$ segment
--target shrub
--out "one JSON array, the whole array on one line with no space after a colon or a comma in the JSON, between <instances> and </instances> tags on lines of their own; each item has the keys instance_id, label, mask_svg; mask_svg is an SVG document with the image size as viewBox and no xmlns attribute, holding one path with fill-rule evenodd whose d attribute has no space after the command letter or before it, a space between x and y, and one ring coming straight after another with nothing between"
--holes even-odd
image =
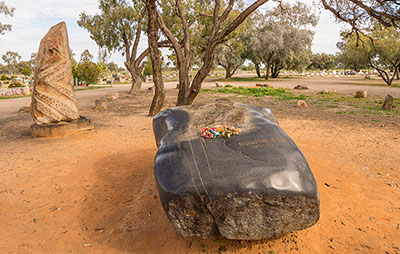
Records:
<instances>
[{"instance_id":1,"label":"shrub","mask_svg":"<svg viewBox=\"0 0 400 254\"><path fill-rule=\"evenodd\" d=\"M8 88L15 88L22 87L24 86L20 83L18 82L14 82L8 86L10 87Z\"/></svg>"},{"instance_id":2,"label":"shrub","mask_svg":"<svg viewBox=\"0 0 400 254\"><path fill-rule=\"evenodd\" d=\"M1 81L7 81L8 79L6 75L4 73L0 78Z\"/></svg>"}]
</instances>

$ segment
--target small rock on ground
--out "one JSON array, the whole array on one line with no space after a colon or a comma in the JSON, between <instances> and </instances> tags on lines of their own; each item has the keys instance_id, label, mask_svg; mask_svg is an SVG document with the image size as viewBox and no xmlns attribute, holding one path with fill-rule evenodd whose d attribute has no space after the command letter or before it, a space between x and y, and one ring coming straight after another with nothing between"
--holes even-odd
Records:
<instances>
[{"instance_id":1,"label":"small rock on ground","mask_svg":"<svg viewBox=\"0 0 400 254\"><path fill-rule=\"evenodd\" d=\"M294 87L294 89L301 90L306 90L309 88L305 85L298 85Z\"/></svg>"},{"instance_id":2,"label":"small rock on ground","mask_svg":"<svg viewBox=\"0 0 400 254\"><path fill-rule=\"evenodd\" d=\"M307 103L303 100L298 100L297 103L297 107L308 107Z\"/></svg>"},{"instance_id":3,"label":"small rock on ground","mask_svg":"<svg viewBox=\"0 0 400 254\"><path fill-rule=\"evenodd\" d=\"M322 94L332 94L336 93L336 89L324 89L322 92Z\"/></svg>"},{"instance_id":4,"label":"small rock on ground","mask_svg":"<svg viewBox=\"0 0 400 254\"><path fill-rule=\"evenodd\" d=\"M356 94L355 97L358 98L367 98L368 94L367 90L359 90L355 92L357 93Z\"/></svg>"},{"instance_id":5,"label":"small rock on ground","mask_svg":"<svg viewBox=\"0 0 400 254\"><path fill-rule=\"evenodd\" d=\"M108 108L108 107L105 100L101 99L99 99L95 101L95 109L103 110L107 110Z\"/></svg>"},{"instance_id":6,"label":"small rock on ground","mask_svg":"<svg viewBox=\"0 0 400 254\"><path fill-rule=\"evenodd\" d=\"M119 97L119 93L117 92L113 93L111 93L106 95L107 100L112 100L110 101L117 100Z\"/></svg>"},{"instance_id":7,"label":"small rock on ground","mask_svg":"<svg viewBox=\"0 0 400 254\"><path fill-rule=\"evenodd\" d=\"M22 106L18 111L18 112L25 113L29 113L31 109L31 107L29 106Z\"/></svg>"}]
</instances>

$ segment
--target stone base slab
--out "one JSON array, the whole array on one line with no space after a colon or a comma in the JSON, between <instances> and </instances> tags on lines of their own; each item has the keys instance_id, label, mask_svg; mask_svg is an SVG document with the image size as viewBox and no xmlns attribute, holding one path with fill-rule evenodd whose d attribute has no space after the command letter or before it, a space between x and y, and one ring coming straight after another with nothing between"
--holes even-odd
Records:
<instances>
[{"instance_id":1,"label":"stone base slab","mask_svg":"<svg viewBox=\"0 0 400 254\"><path fill-rule=\"evenodd\" d=\"M78 120L71 122L63 122L50 124L42 125L35 124L31 126L32 135L34 138L55 137L63 136L79 132L92 130L94 127L93 123L88 119L82 116Z\"/></svg>"}]
</instances>

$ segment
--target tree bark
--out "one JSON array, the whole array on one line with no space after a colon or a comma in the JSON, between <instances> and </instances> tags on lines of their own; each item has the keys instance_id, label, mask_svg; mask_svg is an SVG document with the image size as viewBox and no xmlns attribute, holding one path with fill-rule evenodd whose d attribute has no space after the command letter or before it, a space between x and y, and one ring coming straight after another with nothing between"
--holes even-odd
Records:
<instances>
[{"instance_id":1,"label":"tree bark","mask_svg":"<svg viewBox=\"0 0 400 254\"><path fill-rule=\"evenodd\" d=\"M268 80L269 79L270 67L270 63L271 62L267 61L266 66L266 70L265 79Z\"/></svg>"},{"instance_id":2,"label":"tree bark","mask_svg":"<svg viewBox=\"0 0 400 254\"><path fill-rule=\"evenodd\" d=\"M142 84L142 79L141 81L140 75L136 74L137 73L142 73L140 72L130 72L132 79L132 84L130 89L129 94L134 95L138 94L141 88Z\"/></svg>"},{"instance_id":3,"label":"tree bark","mask_svg":"<svg viewBox=\"0 0 400 254\"><path fill-rule=\"evenodd\" d=\"M260 68L259 64L255 63L254 63L257 76L257 77L261 77Z\"/></svg>"},{"instance_id":4,"label":"tree bark","mask_svg":"<svg viewBox=\"0 0 400 254\"><path fill-rule=\"evenodd\" d=\"M280 71L282 68L277 66L277 65L272 64L271 67L271 77L273 78L277 78L279 75Z\"/></svg>"},{"instance_id":5,"label":"tree bark","mask_svg":"<svg viewBox=\"0 0 400 254\"><path fill-rule=\"evenodd\" d=\"M396 80L399 80L400 78L400 67L399 65L396 69Z\"/></svg>"},{"instance_id":6,"label":"tree bark","mask_svg":"<svg viewBox=\"0 0 400 254\"><path fill-rule=\"evenodd\" d=\"M162 77L162 69L159 51L158 50L158 30L157 17L156 0L146 0L146 6L148 13L149 18L147 31L148 37L148 41L153 72L153 79L155 92L149 112L149 116L153 116L160 112L162 108L164 102L165 96L165 91L163 82Z\"/></svg>"}]
</instances>

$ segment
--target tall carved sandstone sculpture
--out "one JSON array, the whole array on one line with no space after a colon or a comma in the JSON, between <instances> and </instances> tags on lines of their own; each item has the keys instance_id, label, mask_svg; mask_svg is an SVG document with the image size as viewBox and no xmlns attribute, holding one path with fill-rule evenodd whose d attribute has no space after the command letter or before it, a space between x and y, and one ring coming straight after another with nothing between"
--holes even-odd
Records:
<instances>
[{"instance_id":1,"label":"tall carved sandstone sculpture","mask_svg":"<svg viewBox=\"0 0 400 254\"><path fill-rule=\"evenodd\" d=\"M32 103L32 117L36 124L44 124L57 123L63 121L70 122L79 118L77 102L75 94L70 56L70 50L68 41L67 28L64 21L52 27L41 41L38 53L38 63L35 75L35 80L33 88Z\"/></svg>"},{"instance_id":2,"label":"tall carved sandstone sculpture","mask_svg":"<svg viewBox=\"0 0 400 254\"><path fill-rule=\"evenodd\" d=\"M32 133L34 137L44 137L59 136L71 132L94 129L92 123L87 119L79 115L76 95L75 95L69 44L66 23L62 22L50 28L50 29L40 42L38 54L38 61L33 88L31 107L31 114L32 118L35 123L32 127Z\"/></svg>"}]
</instances>

